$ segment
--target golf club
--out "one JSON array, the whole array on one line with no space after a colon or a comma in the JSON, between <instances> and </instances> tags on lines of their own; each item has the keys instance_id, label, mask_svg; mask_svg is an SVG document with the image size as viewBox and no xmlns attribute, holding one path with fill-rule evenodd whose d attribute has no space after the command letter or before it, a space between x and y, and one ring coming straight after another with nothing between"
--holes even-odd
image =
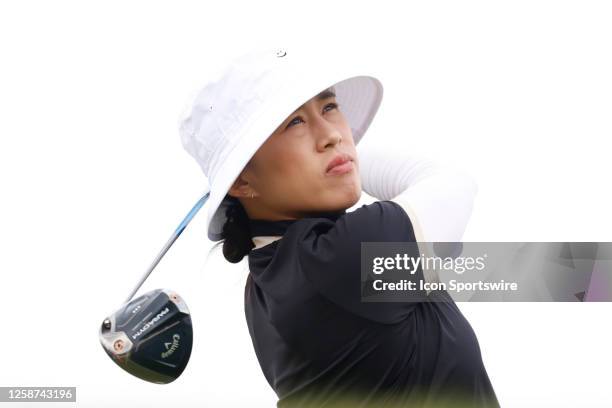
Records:
<instances>
[{"instance_id":1,"label":"golf club","mask_svg":"<svg viewBox=\"0 0 612 408\"><path fill-rule=\"evenodd\" d=\"M138 283L120 308L104 320L100 328L99 337L102 346L111 359L123 369L136 377L153 383L164 384L170 383L180 376L189 361L193 340L192 322L186 303L176 292L166 289L152 290L133 300L132 298L146 280L150 274L196 214L209 198L210 190L209 188L178 226Z\"/></svg>"}]
</instances>

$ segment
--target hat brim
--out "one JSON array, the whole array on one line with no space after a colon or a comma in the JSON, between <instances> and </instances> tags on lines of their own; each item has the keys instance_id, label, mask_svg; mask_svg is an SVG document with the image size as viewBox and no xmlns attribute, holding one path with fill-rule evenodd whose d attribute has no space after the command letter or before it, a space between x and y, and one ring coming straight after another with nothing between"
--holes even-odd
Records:
<instances>
[{"instance_id":1,"label":"hat brim","mask_svg":"<svg viewBox=\"0 0 612 408\"><path fill-rule=\"evenodd\" d=\"M383 96L383 88L381 82L373 76L360 74L347 76L346 69L343 73L331 74L328 66L318 75L310 69L307 75L296 78L288 78L287 86L280 87L278 93L264 104L257 117L252 119L241 138L241 142L230 153L220 167L211 190L206 223L208 237L212 242L223 239L222 232L226 219L225 212L229 202L225 198L232 185L251 158L277 128L295 109L326 88L334 86L336 93L336 99L340 105L353 134L354 143L358 144L366 132L378 110Z\"/></svg>"}]
</instances>

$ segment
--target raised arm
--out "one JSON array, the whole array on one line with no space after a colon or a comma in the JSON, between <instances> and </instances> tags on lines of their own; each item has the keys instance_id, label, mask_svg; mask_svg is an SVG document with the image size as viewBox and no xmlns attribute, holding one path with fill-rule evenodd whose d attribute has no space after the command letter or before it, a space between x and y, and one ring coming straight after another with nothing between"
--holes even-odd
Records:
<instances>
[{"instance_id":1,"label":"raised arm","mask_svg":"<svg viewBox=\"0 0 612 408\"><path fill-rule=\"evenodd\" d=\"M357 149L359 161L362 189L368 194L381 200L390 200L399 204L407 213L413 225L417 242L456 242L461 240L472 212L473 204L478 188L474 179L465 171L450 165L445 165L420 155L403 153L386 148L358 145Z\"/></svg>"}]
</instances>

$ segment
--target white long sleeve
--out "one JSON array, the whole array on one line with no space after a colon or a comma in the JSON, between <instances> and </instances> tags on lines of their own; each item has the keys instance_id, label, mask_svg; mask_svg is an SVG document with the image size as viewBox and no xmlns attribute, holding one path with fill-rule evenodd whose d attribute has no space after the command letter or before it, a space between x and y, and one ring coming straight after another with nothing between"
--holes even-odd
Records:
<instances>
[{"instance_id":1,"label":"white long sleeve","mask_svg":"<svg viewBox=\"0 0 612 408\"><path fill-rule=\"evenodd\" d=\"M413 225L417 242L457 242L461 240L472 212L474 199L478 190L476 182L467 172L453 166L444 165L420 155L409 155L376 147L357 145L362 189L368 194L381 200L391 200L401 205L408 215Z\"/></svg>"}]
</instances>

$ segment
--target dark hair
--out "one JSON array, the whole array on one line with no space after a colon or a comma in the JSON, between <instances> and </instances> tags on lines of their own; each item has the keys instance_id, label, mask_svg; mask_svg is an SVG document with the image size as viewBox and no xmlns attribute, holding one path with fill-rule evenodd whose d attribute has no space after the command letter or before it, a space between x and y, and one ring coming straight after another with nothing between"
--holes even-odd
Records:
<instances>
[{"instance_id":1,"label":"dark hair","mask_svg":"<svg viewBox=\"0 0 612 408\"><path fill-rule=\"evenodd\" d=\"M223 249L223 254L227 261L234 263L240 262L250 251L255 246L251 238L251 234L249 224L249 218L244 208L238 199L227 194L225 200L230 202L226 209L225 214L227 219L222 229Z\"/></svg>"}]
</instances>

